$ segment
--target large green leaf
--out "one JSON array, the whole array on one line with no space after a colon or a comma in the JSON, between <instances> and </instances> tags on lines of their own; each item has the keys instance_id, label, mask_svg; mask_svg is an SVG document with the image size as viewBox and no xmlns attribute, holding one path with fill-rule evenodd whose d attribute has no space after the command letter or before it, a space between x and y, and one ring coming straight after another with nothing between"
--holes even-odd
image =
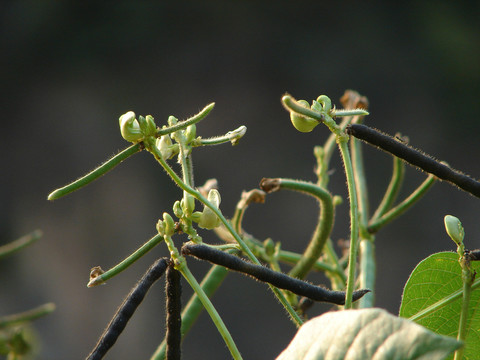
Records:
<instances>
[{"instance_id":1,"label":"large green leaf","mask_svg":"<svg viewBox=\"0 0 480 360\"><path fill-rule=\"evenodd\" d=\"M290 344L279 356L277 360L409 360L437 360L444 359L461 345L457 340L436 334L408 320L393 316L384 310L376 308L330 312L306 322L299 330Z\"/></svg>"},{"instance_id":2,"label":"large green leaf","mask_svg":"<svg viewBox=\"0 0 480 360\"><path fill-rule=\"evenodd\" d=\"M419 263L410 276L405 286L399 316L409 318L437 333L457 338L462 298L462 287L461 270L457 254L452 252L442 252L430 256ZM467 326L466 347L463 359L480 359L480 313L479 309L480 295L480 289L474 289L471 294ZM471 262L471 267L479 272L480 262ZM473 287L480 285L478 278ZM451 300L446 303L446 299Z\"/></svg>"}]
</instances>

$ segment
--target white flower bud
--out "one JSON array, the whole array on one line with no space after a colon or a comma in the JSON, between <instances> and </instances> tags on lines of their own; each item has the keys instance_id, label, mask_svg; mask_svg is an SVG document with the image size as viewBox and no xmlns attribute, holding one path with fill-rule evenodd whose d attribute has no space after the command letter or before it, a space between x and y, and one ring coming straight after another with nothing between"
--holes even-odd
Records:
<instances>
[{"instance_id":1,"label":"white flower bud","mask_svg":"<svg viewBox=\"0 0 480 360\"><path fill-rule=\"evenodd\" d=\"M129 111L121 116L119 119L119 123L122 137L126 140L132 142L138 142L143 139L143 135L140 129L140 126L138 122L135 118L135 112Z\"/></svg>"},{"instance_id":2,"label":"white flower bud","mask_svg":"<svg viewBox=\"0 0 480 360\"><path fill-rule=\"evenodd\" d=\"M214 229L220 225L221 221L215 213L209 208L205 206L199 221L198 223L199 227L207 229ZM217 189L211 189L208 194L208 201L218 209L220 204L221 199L220 194Z\"/></svg>"},{"instance_id":3,"label":"white flower bud","mask_svg":"<svg viewBox=\"0 0 480 360\"><path fill-rule=\"evenodd\" d=\"M163 159L169 159L174 153L171 139L169 135L164 135L159 138L156 139L156 147L160 150Z\"/></svg>"},{"instance_id":4,"label":"white flower bud","mask_svg":"<svg viewBox=\"0 0 480 360\"><path fill-rule=\"evenodd\" d=\"M444 218L445 227L447 233L456 244L459 245L463 244L464 235L465 235L463 226L462 225L459 219L455 217L450 215L446 215Z\"/></svg>"}]
</instances>

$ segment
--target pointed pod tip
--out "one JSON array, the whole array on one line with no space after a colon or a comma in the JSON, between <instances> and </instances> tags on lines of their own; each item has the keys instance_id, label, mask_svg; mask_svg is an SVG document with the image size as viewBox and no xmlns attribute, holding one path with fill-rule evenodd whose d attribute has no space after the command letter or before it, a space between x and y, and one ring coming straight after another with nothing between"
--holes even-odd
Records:
<instances>
[{"instance_id":1,"label":"pointed pod tip","mask_svg":"<svg viewBox=\"0 0 480 360\"><path fill-rule=\"evenodd\" d=\"M352 296L353 301L354 301L358 300L371 291L370 289L360 289L353 292L353 298Z\"/></svg>"},{"instance_id":2,"label":"pointed pod tip","mask_svg":"<svg viewBox=\"0 0 480 360\"><path fill-rule=\"evenodd\" d=\"M48 195L47 200L52 201L57 199L61 197L62 196L64 196L57 190L56 190L52 192Z\"/></svg>"},{"instance_id":3,"label":"pointed pod tip","mask_svg":"<svg viewBox=\"0 0 480 360\"><path fill-rule=\"evenodd\" d=\"M215 102L213 102L205 106L203 110L202 109L201 113L203 112L207 112L207 113L211 111L214 107L215 106Z\"/></svg>"},{"instance_id":4,"label":"pointed pod tip","mask_svg":"<svg viewBox=\"0 0 480 360\"><path fill-rule=\"evenodd\" d=\"M38 229L35 230L30 234L32 238L37 239L41 238L43 235L43 234L42 230Z\"/></svg>"}]
</instances>

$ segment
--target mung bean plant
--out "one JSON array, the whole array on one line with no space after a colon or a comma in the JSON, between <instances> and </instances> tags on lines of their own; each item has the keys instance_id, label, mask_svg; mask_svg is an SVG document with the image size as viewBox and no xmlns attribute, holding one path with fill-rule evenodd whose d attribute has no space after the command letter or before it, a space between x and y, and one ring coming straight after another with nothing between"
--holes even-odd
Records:
<instances>
[{"instance_id":1,"label":"mung bean plant","mask_svg":"<svg viewBox=\"0 0 480 360\"><path fill-rule=\"evenodd\" d=\"M214 104L209 104L197 114L181 122L172 115L163 123L157 123L152 115L140 116L130 111L119 117L120 134L130 145L87 175L51 193L47 199L55 200L82 188L140 151L147 151L178 187L178 198L159 218L155 226L157 234L107 271L98 266L91 269L88 287L104 284L157 246L167 246L170 256L155 261L126 297L86 359L102 359L120 337L129 320L156 281L165 276L166 285L166 331L164 340L152 353L151 360L180 359L182 342L202 311L206 310L234 359L242 359L242 355L221 316L222 309L215 309L211 298L230 270L238 272L264 283L286 313L286 319L299 328L298 333L277 359L445 359L453 356L457 359L473 359L479 352L478 332L480 319L474 310L480 298L476 289L480 283L475 277L480 251L464 249L464 229L456 216L445 216L446 231L457 246L457 252L435 254L421 262L413 272L405 287L399 317L375 307L375 241L378 231L396 219L423 197L437 180L444 180L475 196L480 196L480 182L410 146L404 138L387 135L364 124L368 111L368 99L349 89L340 100L344 109L337 109L326 95L322 95L310 103L287 94L280 99L295 129L301 132L312 132L318 124L327 126L331 134L314 148L316 182L281 178L262 178L258 189L243 192L231 217L227 218L220 209L221 195L213 178L200 186L194 182L192 153L196 148L230 143L239 147L247 129L243 126L213 138L205 138L200 135L201 123L214 108ZM314 232L302 254L290 251L271 239L263 240L243 230L242 221L250 203L261 203L278 191L291 191L309 196L318 201L319 211ZM347 256L337 255L331 235L337 206L344 200L328 190L331 158L337 148L342 158L348 193L350 225ZM372 145L392 155L392 178L380 203L371 215L368 210L371 206L366 187L362 142ZM425 179L408 197L398 200L399 192L404 176L406 163L425 171ZM309 320L308 309L315 301L331 303L335 310ZM210 270L201 281L188 268L194 258L211 264ZM323 272L330 282L328 288L309 283L306 279L311 272ZM186 282L194 291L192 298L182 308L181 299L181 282ZM198 232L199 228L210 230L218 239L217 243L205 242ZM186 234L188 239L179 246L172 239L180 234ZM280 270L280 264L287 264L290 270L286 274Z\"/></svg>"}]
</instances>

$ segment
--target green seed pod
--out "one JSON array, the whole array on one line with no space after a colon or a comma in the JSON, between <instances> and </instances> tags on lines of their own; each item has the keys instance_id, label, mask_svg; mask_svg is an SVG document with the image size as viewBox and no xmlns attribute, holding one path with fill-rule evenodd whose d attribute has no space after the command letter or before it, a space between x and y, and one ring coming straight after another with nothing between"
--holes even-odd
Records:
<instances>
[{"instance_id":1,"label":"green seed pod","mask_svg":"<svg viewBox=\"0 0 480 360\"><path fill-rule=\"evenodd\" d=\"M143 135L140 128L139 122L135 118L135 112L130 111L120 116L119 121L120 128L122 137L126 140L132 142L139 142L143 139Z\"/></svg>"},{"instance_id":2,"label":"green seed pod","mask_svg":"<svg viewBox=\"0 0 480 360\"><path fill-rule=\"evenodd\" d=\"M319 123L318 121L312 118L307 117L294 112L290 112L290 118L293 125L298 131L303 132L311 132ZM309 109L310 108L309 103L305 100L299 100L298 103L304 107Z\"/></svg>"},{"instance_id":3,"label":"green seed pod","mask_svg":"<svg viewBox=\"0 0 480 360\"><path fill-rule=\"evenodd\" d=\"M450 215L446 215L444 218L445 227L447 233L454 242L458 245L462 245L465 233L464 234L464 229L459 219L455 217Z\"/></svg>"}]
</instances>

